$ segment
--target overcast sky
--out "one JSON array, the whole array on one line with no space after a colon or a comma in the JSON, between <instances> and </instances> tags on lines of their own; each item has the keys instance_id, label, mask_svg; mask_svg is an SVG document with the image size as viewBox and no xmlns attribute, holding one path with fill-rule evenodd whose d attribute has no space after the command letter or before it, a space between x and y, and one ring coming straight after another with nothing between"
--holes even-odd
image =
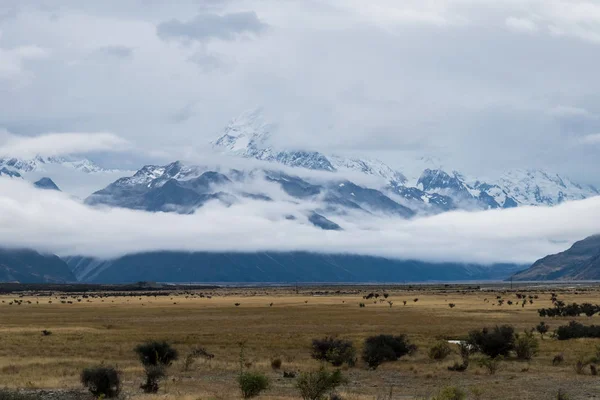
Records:
<instances>
[{"instance_id":1,"label":"overcast sky","mask_svg":"<svg viewBox=\"0 0 600 400\"><path fill-rule=\"evenodd\" d=\"M0 127L14 135L37 135L45 133L86 132L105 135L97 150L102 153L110 143L127 147L127 151L102 156L103 163L136 168L138 163L177 158L191 148L202 148L230 119L250 107L263 106L279 126L278 141L290 146L378 156L394 166L401 166L406 154L437 155L455 168L487 175L510 167L541 167L571 176L580 181L599 184L600 126L600 1L558 0L262 0L251 1L225 0L1 0L0 5Z\"/></svg>"}]
</instances>

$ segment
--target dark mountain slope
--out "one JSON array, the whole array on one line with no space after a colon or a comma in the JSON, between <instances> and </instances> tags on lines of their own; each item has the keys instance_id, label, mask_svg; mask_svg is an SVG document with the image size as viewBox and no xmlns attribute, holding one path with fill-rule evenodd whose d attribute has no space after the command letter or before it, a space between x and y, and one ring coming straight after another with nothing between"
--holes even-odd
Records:
<instances>
[{"instance_id":1,"label":"dark mountain slope","mask_svg":"<svg viewBox=\"0 0 600 400\"><path fill-rule=\"evenodd\" d=\"M575 243L572 247L565 251L557 254L547 256L535 262L531 267L524 271L518 273L513 276L513 280L595 280L600 279L600 235L594 235Z\"/></svg>"},{"instance_id":2,"label":"dark mountain slope","mask_svg":"<svg viewBox=\"0 0 600 400\"><path fill-rule=\"evenodd\" d=\"M73 257L66 260L77 277L84 282L120 283L141 281L174 282L349 282L365 282L442 281L504 279L523 267L514 265L499 265L488 267L450 263L433 264L424 262L395 260L377 257L348 255L328 255L300 252L274 253L263 253L154 252L126 256L110 261L102 261L89 258Z\"/></svg>"},{"instance_id":3,"label":"dark mountain slope","mask_svg":"<svg viewBox=\"0 0 600 400\"><path fill-rule=\"evenodd\" d=\"M77 280L65 262L55 255L44 255L32 250L22 249L17 250L0 248L0 281L16 281L24 283L57 282L72 282Z\"/></svg>"}]
</instances>

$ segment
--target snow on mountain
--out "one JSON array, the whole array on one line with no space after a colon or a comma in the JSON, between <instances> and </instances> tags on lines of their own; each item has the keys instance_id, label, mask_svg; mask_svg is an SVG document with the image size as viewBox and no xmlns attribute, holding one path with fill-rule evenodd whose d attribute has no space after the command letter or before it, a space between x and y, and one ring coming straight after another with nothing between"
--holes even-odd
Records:
<instances>
[{"instance_id":1,"label":"snow on mountain","mask_svg":"<svg viewBox=\"0 0 600 400\"><path fill-rule=\"evenodd\" d=\"M579 200L594 196L599 195L600 193L596 188L590 185L581 185L561 176L538 169L534 169L524 170L519 169L507 171L496 183L506 194L514 199L520 204L535 205L539 204L548 205L555 205L570 200Z\"/></svg>"},{"instance_id":2,"label":"snow on mountain","mask_svg":"<svg viewBox=\"0 0 600 400\"><path fill-rule=\"evenodd\" d=\"M31 159L11 158L0 158L0 167L4 167L21 172L46 172L48 165L59 165L88 173L111 172L86 159L76 160L71 160L61 157L49 157L37 156Z\"/></svg>"},{"instance_id":3,"label":"snow on mountain","mask_svg":"<svg viewBox=\"0 0 600 400\"><path fill-rule=\"evenodd\" d=\"M266 122L260 108L242 114L231 121L217 140L212 142L214 150L234 155L279 163L288 166L301 167L316 170L360 173L381 178L388 183L387 190L413 204L419 203L428 206L433 206L438 212L458 208L507 208L523 205L555 205L567 200L581 199L600 194L596 188L579 184L555 174L540 170L513 170L505 172L499 179L483 181L477 178L469 178L457 171L447 168L439 158L428 156L422 156L405 162L400 171L378 160L346 157L326 154L316 151L277 149L273 148L271 138L276 132L276 125Z\"/></svg>"},{"instance_id":4,"label":"snow on mountain","mask_svg":"<svg viewBox=\"0 0 600 400\"><path fill-rule=\"evenodd\" d=\"M242 113L239 117L233 119L224 130L220 137L212 143L214 149L223 153L266 161L275 162L288 166L333 172L340 171L358 172L383 178L388 182L403 182L407 179L399 172L394 170L379 160L348 158L332 155L326 155L320 152L300 149L294 150L285 150L275 149L270 141L271 137L276 130L276 126L266 121L261 109L256 109Z\"/></svg>"}]
</instances>

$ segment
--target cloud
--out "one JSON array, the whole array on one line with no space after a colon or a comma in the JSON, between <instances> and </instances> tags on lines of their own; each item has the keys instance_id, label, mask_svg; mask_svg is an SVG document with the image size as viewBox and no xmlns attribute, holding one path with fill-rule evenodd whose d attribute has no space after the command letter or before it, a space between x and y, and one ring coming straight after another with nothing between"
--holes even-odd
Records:
<instances>
[{"instance_id":1,"label":"cloud","mask_svg":"<svg viewBox=\"0 0 600 400\"><path fill-rule=\"evenodd\" d=\"M102 257L114 257L129 253L157 250L198 251L285 251L301 250L328 253L365 254L408 259L486 263L503 262L529 263L547 254L562 251L575 241L598 232L597 222L600 217L600 197L567 203L551 208L533 207L475 212L453 212L410 220L386 217L339 217L334 220L344 227L344 231L324 231L309 225L302 216L308 206L278 200L273 202L245 201L226 208L215 203L204 206L192 215L152 213L122 209L95 209L84 205L62 193L39 192L26 182L0 178L0 244L10 247L29 247L65 255L84 255ZM291 214L299 216L297 221L286 220L285 216Z\"/></svg>"},{"instance_id":2,"label":"cloud","mask_svg":"<svg viewBox=\"0 0 600 400\"><path fill-rule=\"evenodd\" d=\"M24 136L14 135L5 131L0 133L0 156L30 158L40 155L45 156L55 156L102 151L115 151L124 150L128 145L127 141L111 133L50 133L37 136Z\"/></svg>"},{"instance_id":3,"label":"cloud","mask_svg":"<svg viewBox=\"0 0 600 400\"><path fill-rule=\"evenodd\" d=\"M237 12L221 15L209 13L200 14L191 20L184 22L174 19L162 23L157 26L157 32L158 36L165 40L172 39L187 41L206 41L211 39L232 40L244 33L251 33L258 34L268 26L260 20L255 12Z\"/></svg>"},{"instance_id":4,"label":"cloud","mask_svg":"<svg viewBox=\"0 0 600 400\"><path fill-rule=\"evenodd\" d=\"M600 144L600 133L595 133L597 134L590 134L585 136L581 139L581 143L584 144L590 144L594 145L596 144Z\"/></svg>"},{"instance_id":5,"label":"cloud","mask_svg":"<svg viewBox=\"0 0 600 400\"><path fill-rule=\"evenodd\" d=\"M584 108L562 105L560 105L552 108L548 111L550 115L555 116L561 118L597 118L597 116Z\"/></svg>"},{"instance_id":6,"label":"cloud","mask_svg":"<svg viewBox=\"0 0 600 400\"><path fill-rule=\"evenodd\" d=\"M20 46L9 49L4 49L0 47L0 79L13 79L22 77L25 73L25 63L32 60L37 60L48 57L50 53L48 50L38 46Z\"/></svg>"},{"instance_id":7,"label":"cloud","mask_svg":"<svg viewBox=\"0 0 600 400\"><path fill-rule=\"evenodd\" d=\"M123 59L132 58L134 51L134 49L126 46L117 45L115 46L105 46L101 47L97 50L100 54L118 58Z\"/></svg>"},{"instance_id":8,"label":"cloud","mask_svg":"<svg viewBox=\"0 0 600 400\"><path fill-rule=\"evenodd\" d=\"M523 18L509 17L505 20L505 24L509 30L511 30L515 32L528 33L536 32L538 29L537 24L533 21L529 19Z\"/></svg>"}]
</instances>

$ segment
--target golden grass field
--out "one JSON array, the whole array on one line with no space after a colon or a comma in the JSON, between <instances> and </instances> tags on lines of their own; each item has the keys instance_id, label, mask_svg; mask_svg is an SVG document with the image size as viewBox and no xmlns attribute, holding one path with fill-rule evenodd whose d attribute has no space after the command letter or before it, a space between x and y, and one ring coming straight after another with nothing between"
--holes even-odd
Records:
<instances>
[{"instance_id":1,"label":"golden grass field","mask_svg":"<svg viewBox=\"0 0 600 400\"><path fill-rule=\"evenodd\" d=\"M0 297L0 387L17 388L80 388L79 375L83 368L102 363L117 367L123 372L124 396L135 399L240 399L235 377L238 371L239 342L246 342L246 359L252 363L250 369L265 372L271 380L271 387L260 399L299 399L292 379L283 379L281 371L271 370L271 359L277 357L283 361L282 370L306 371L319 368L319 363L310 357L311 339L332 335L352 340L359 350L365 337L379 333L406 334L420 348L416 354L369 372L361 362L344 372L350 382L339 391L345 399L376 400L392 390L393 399L428 399L442 388L451 385L482 393L468 398L495 399L555 399L559 388L567 392L571 399L600 398L600 376L576 375L573 366L578 358L592 356L600 340L589 339L562 341L548 338L540 341L540 353L530 363L507 359L495 375L489 375L473 361L466 372L450 372L447 367L460 358L456 354L441 362L430 361L427 355L429 347L439 339L461 338L470 330L498 324L511 324L519 331L530 329L542 320L537 313L538 308L551 306L550 292L557 292L560 299L569 302L599 302L599 288L518 291L539 296L533 305L520 306L513 292L466 290L455 287L439 288L347 287L330 289L327 295L314 295L315 288L303 288L297 293L292 289L274 288L220 289L197 291L192 295L181 292L164 297L149 296L88 298L70 294L37 295L14 293ZM178 349L181 358L169 368L169 376L157 395L144 395L139 388L143 378L143 370L132 348L146 339L166 339ZM198 360L189 371L182 370L185 353L200 345L215 355L213 360ZM370 292L383 293L384 289L393 303L366 301L362 297ZM553 330L573 318L545 318ZM552 366L553 356L562 352L566 361L562 366ZM497 294L516 302L513 306L496 304ZM576 318L587 323L598 323L596 316ZM53 332L49 337L41 334L44 328ZM213 296L199 298L198 293ZM21 305L14 304L15 299L22 301ZM367 307L358 308L361 301ZM452 310L448 303L456 303Z\"/></svg>"}]
</instances>

